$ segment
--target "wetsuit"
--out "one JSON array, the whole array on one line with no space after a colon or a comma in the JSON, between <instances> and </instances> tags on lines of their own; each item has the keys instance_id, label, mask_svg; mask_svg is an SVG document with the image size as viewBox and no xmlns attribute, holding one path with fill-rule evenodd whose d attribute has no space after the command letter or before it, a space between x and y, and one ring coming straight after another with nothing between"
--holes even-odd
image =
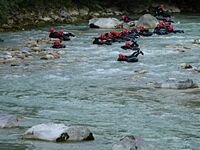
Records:
<instances>
[{"instance_id":1,"label":"wetsuit","mask_svg":"<svg viewBox=\"0 0 200 150\"><path fill-rule=\"evenodd\" d=\"M64 35L69 37L72 36L70 37L75 37L75 35L73 33L69 32L64 32Z\"/></svg>"},{"instance_id":2,"label":"wetsuit","mask_svg":"<svg viewBox=\"0 0 200 150\"><path fill-rule=\"evenodd\" d=\"M51 32L49 35L50 38L60 38L59 34L56 32Z\"/></svg>"},{"instance_id":3,"label":"wetsuit","mask_svg":"<svg viewBox=\"0 0 200 150\"><path fill-rule=\"evenodd\" d=\"M155 10L155 16L169 17L170 17L172 16L168 14L162 9L164 8L157 7ZM158 18L157 17L157 19L158 19Z\"/></svg>"},{"instance_id":4,"label":"wetsuit","mask_svg":"<svg viewBox=\"0 0 200 150\"><path fill-rule=\"evenodd\" d=\"M140 30L139 35L144 36L150 36L154 33L151 32L150 33L148 29L143 29L145 30Z\"/></svg>"},{"instance_id":5,"label":"wetsuit","mask_svg":"<svg viewBox=\"0 0 200 150\"><path fill-rule=\"evenodd\" d=\"M58 32L51 32L49 35L50 38L57 38L64 41L69 41L71 39L69 37L64 34L62 35L58 34Z\"/></svg>"},{"instance_id":6,"label":"wetsuit","mask_svg":"<svg viewBox=\"0 0 200 150\"><path fill-rule=\"evenodd\" d=\"M168 34L167 28L163 26L159 27L157 27L155 28L153 33L160 35L164 35Z\"/></svg>"},{"instance_id":7,"label":"wetsuit","mask_svg":"<svg viewBox=\"0 0 200 150\"><path fill-rule=\"evenodd\" d=\"M65 48L66 46L61 44L59 45L53 45L52 48Z\"/></svg>"},{"instance_id":8,"label":"wetsuit","mask_svg":"<svg viewBox=\"0 0 200 150\"><path fill-rule=\"evenodd\" d=\"M93 42L93 44L104 45L104 44L107 45L112 45L112 42L109 40L103 40L99 38L95 38Z\"/></svg>"},{"instance_id":9,"label":"wetsuit","mask_svg":"<svg viewBox=\"0 0 200 150\"><path fill-rule=\"evenodd\" d=\"M130 45L125 45L120 47L125 50L129 49L134 50L139 50L139 44L137 43L138 42L133 40L132 42L134 42Z\"/></svg>"},{"instance_id":10,"label":"wetsuit","mask_svg":"<svg viewBox=\"0 0 200 150\"><path fill-rule=\"evenodd\" d=\"M4 42L4 40L2 39L0 39L0 42Z\"/></svg>"},{"instance_id":11,"label":"wetsuit","mask_svg":"<svg viewBox=\"0 0 200 150\"><path fill-rule=\"evenodd\" d=\"M120 61L134 62L138 62L138 58L137 58L139 54L145 55L144 54L142 51L138 50L135 52L133 52L133 54L129 56L123 55L124 54L119 54L119 56L117 60Z\"/></svg>"}]
</instances>

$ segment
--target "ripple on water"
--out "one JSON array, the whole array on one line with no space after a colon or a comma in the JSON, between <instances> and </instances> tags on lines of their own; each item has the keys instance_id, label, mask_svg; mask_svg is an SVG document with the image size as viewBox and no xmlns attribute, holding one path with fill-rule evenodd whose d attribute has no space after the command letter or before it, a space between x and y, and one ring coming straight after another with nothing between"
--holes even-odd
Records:
<instances>
[{"instance_id":1,"label":"ripple on water","mask_svg":"<svg viewBox=\"0 0 200 150\"><path fill-rule=\"evenodd\" d=\"M200 145L199 139L200 135L199 129L200 111L199 102L200 92L197 90L178 90L156 89L147 86L147 83L154 81L163 82L169 78L175 78L180 79L191 78L200 85L199 73L189 70L184 70L180 68L180 64L185 62L189 63L193 66L198 66L199 62L199 45L190 45L195 38L199 38L199 16L191 17L183 16L180 20L181 23L175 25L175 29L183 29L187 32L183 34L171 34L164 36L143 37L138 39L141 49L144 53L144 56L139 55L139 62L135 63L116 62L119 53L131 54L133 51L125 51L120 48L124 43L116 43L111 46L100 46L92 44L93 39L101 33L109 31L104 29L90 30L87 24L62 25L54 27L57 29L62 28L77 35L73 40L64 42L67 47L62 55L60 59L44 61L38 60L34 61L24 69L23 66L15 67L10 68L10 64L0 65L0 103L1 101L0 110L7 113L16 114L18 113L30 118L24 120L16 130L9 130L3 129L0 136L0 149L32 149L36 150L45 149L52 149L89 150L87 149L106 150L111 149L112 144L123 136L132 134L140 136L146 140L151 142L157 149L164 150L185 150L198 149ZM47 122L63 122L67 124L71 124L88 126L94 134L95 140L91 142L75 143L54 143L38 141L26 141L22 140L15 134L21 134L29 127L33 125ZM43 37L47 35L48 27L28 31L9 33L0 33L5 40L3 46L15 47L17 45L22 45L25 39ZM165 45L175 45L178 44L189 44L192 48L182 53L173 50L176 48L166 48ZM137 74L133 71L138 69L147 70L146 74Z\"/></svg>"}]
</instances>

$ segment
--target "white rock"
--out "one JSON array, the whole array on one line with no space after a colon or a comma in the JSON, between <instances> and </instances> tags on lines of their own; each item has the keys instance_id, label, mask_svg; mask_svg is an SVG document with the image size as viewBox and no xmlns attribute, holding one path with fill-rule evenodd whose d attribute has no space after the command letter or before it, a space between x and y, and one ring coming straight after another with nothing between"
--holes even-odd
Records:
<instances>
[{"instance_id":1,"label":"white rock","mask_svg":"<svg viewBox=\"0 0 200 150\"><path fill-rule=\"evenodd\" d=\"M90 140L94 140L94 138L90 130L86 127L75 126L71 126L69 127L63 124L48 123L46 124L42 124L36 125L27 130L23 135L23 138L26 139L33 139L49 141L61 142L68 141L77 141Z\"/></svg>"},{"instance_id":2,"label":"white rock","mask_svg":"<svg viewBox=\"0 0 200 150\"><path fill-rule=\"evenodd\" d=\"M138 21L137 24L137 26L142 25L147 29L154 29L157 25L158 21L155 17L150 14L146 14L142 16L141 16Z\"/></svg>"},{"instance_id":3,"label":"white rock","mask_svg":"<svg viewBox=\"0 0 200 150\"><path fill-rule=\"evenodd\" d=\"M126 136L121 139L120 140L120 141L114 144L112 148L112 150L154 150L153 146L149 144L148 144L143 140L139 138L132 135L128 136Z\"/></svg>"},{"instance_id":4,"label":"white rock","mask_svg":"<svg viewBox=\"0 0 200 150\"><path fill-rule=\"evenodd\" d=\"M102 28L114 28L120 24L122 24L122 22L115 18L94 18L89 20L89 25L94 24L94 25L99 27Z\"/></svg>"},{"instance_id":5,"label":"white rock","mask_svg":"<svg viewBox=\"0 0 200 150\"><path fill-rule=\"evenodd\" d=\"M23 135L23 138L26 139L36 139L50 141L58 141L61 136L65 134L68 127L63 124L56 124L52 123L48 123L46 124L42 124L36 125L27 130ZM63 138L63 141L66 141L68 139L68 136L66 135L67 136ZM65 139L66 137L66 140Z\"/></svg>"}]
</instances>

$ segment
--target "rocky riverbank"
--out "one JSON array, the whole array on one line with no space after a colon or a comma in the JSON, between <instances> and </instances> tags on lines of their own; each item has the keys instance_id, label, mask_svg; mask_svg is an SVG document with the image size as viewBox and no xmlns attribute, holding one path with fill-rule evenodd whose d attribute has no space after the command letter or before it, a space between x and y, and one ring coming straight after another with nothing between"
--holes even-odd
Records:
<instances>
[{"instance_id":1,"label":"rocky riverbank","mask_svg":"<svg viewBox=\"0 0 200 150\"><path fill-rule=\"evenodd\" d=\"M74 23L83 22L93 17L108 16L118 16L128 12L121 11L117 8L113 7L114 8L99 8L99 10L94 10L96 11L91 10L87 7L78 8L78 7L69 8L63 7L64 8L56 9L52 9L43 11L41 10L35 10L30 11L24 8L19 11L12 11L8 18L7 23L2 24L0 27L0 31L9 31L22 30L25 28L35 27L42 26L49 24L66 23Z\"/></svg>"},{"instance_id":2,"label":"rocky riverbank","mask_svg":"<svg viewBox=\"0 0 200 150\"><path fill-rule=\"evenodd\" d=\"M49 24L66 23L74 23L83 22L94 17L98 17L119 16L125 14L135 14L135 16L137 16L146 13L152 13L154 7L158 6L158 2L147 6L141 5L137 8L133 8L130 10L123 9L119 7L103 7L99 5L95 6L95 9L84 6L79 7L79 6L74 5L73 7L67 8L69 7L45 8L36 7L32 8L28 8L24 7L25 8L16 7L16 10L10 10L7 14L6 19L5 21L0 23L0 32L7 31L12 31L23 30L27 28L37 27L42 26ZM166 9L171 13L178 13L182 11L174 5L166 5Z\"/></svg>"}]
</instances>

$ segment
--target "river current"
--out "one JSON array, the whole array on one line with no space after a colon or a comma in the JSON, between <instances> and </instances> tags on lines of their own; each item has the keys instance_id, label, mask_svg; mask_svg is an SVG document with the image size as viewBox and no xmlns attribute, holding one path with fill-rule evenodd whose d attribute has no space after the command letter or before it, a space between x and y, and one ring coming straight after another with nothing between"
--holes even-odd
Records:
<instances>
[{"instance_id":1,"label":"river current","mask_svg":"<svg viewBox=\"0 0 200 150\"><path fill-rule=\"evenodd\" d=\"M115 43L111 46L100 46L92 44L93 39L102 32L106 32L111 30L99 29L89 29L87 23L55 26L57 28L62 27L66 31L72 32L76 35L75 39L63 43L66 47L63 51L61 58L52 60L26 59L21 62L19 66L10 66L10 63L4 64L0 64L0 112L4 112L12 114L19 114L26 117L19 124L19 128L5 129L0 129L0 150L65 150L109 150L115 142L124 136L132 134L141 137L146 141L152 144L158 150L200 150L200 89L184 90L159 89L151 88L148 83L154 81L164 81L170 78L185 79L190 78L200 86L200 74L192 70L183 70L180 66L181 63L188 63L194 66L199 66L200 60L200 46L192 44L194 39L200 38L200 16L182 15L175 17L176 23L173 28L185 30L185 34L172 34L160 36L156 35L149 37L141 37L137 40L144 54L139 56L139 62L135 63L117 62L117 57L119 53L131 54L131 51L125 51L120 48L124 43ZM32 140L25 140L21 139L21 135L30 127L37 124L49 122L64 123L68 125L78 125L87 126L94 133L95 141L75 143L56 143ZM4 33L0 33L5 42L1 43L1 47L20 47L24 41L32 37L36 38L48 36L48 27L25 31ZM181 52L177 51L169 46L179 44L185 45L191 48ZM140 69L145 70L146 74L139 74L134 71ZM52 46L49 44L41 46L46 47Z\"/></svg>"}]
</instances>

